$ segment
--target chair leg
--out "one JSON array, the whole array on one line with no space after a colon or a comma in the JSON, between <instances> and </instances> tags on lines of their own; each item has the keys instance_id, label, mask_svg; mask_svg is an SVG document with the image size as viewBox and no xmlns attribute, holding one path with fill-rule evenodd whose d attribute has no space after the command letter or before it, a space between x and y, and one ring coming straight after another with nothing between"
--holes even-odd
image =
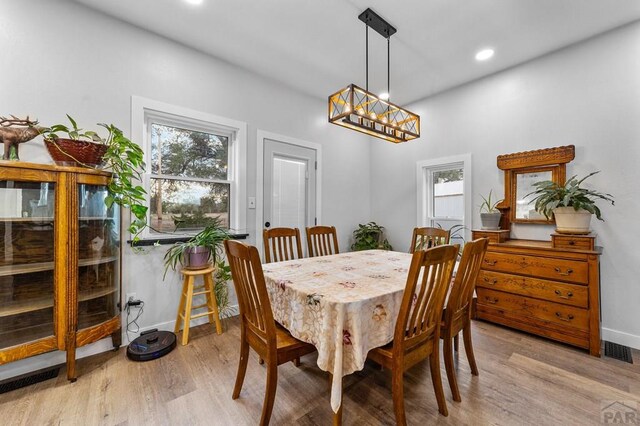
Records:
<instances>
[{"instance_id":1,"label":"chair leg","mask_svg":"<svg viewBox=\"0 0 640 426\"><path fill-rule=\"evenodd\" d=\"M455 352L458 352L459 350L459 334L456 334L453 339L454 341L454 348Z\"/></svg>"},{"instance_id":2,"label":"chair leg","mask_svg":"<svg viewBox=\"0 0 640 426\"><path fill-rule=\"evenodd\" d=\"M473 375L478 376L479 374L474 354L472 342L471 329L471 324L472 323L468 322L463 329L463 333L464 345L467 357L470 365L471 371Z\"/></svg>"},{"instance_id":3,"label":"chair leg","mask_svg":"<svg viewBox=\"0 0 640 426\"><path fill-rule=\"evenodd\" d=\"M180 315L186 314L184 310L186 302L186 297L188 282L188 276L185 275L183 281L182 291L181 293L177 316L176 317L176 321L174 329L174 333L177 334L179 333L181 326L182 319Z\"/></svg>"},{"instance_id":4,"label":"chair leg","mask_svg":"<svg viewBox=\"0 0 640 426\"><path fill-rule=\"evenodd\" d=\"M267 376L265 396L264 400L263 407L262 415L260 423L261 426L266 426L269 424L274 404L277 387L277 366L275 362L276 361L272 361L267 364Z\"/></svg>"},{"instance_id":5,"label":"chair leg","mask_svg":"<svg viewBox=\"0 0 640 426\"><path fill-rule=\"evenodd\" d=\"M187 279L188 280L186 298L186 302L184 316L184 322L182 340L182 345L187 345L188 343L190 327L191 319L191 315L193 296L194 281L194 277L190 275Z\"/></svg>"},{"instance_id":6,"label":"chair leg","mask_svg":"<svg viewBox=\"0 0 640 426\"><path fill-rule=\"evenodd\" d=\"M403 426L407 425L406 420L404 403L403 384L403 370L400 366L400 368L392 368L392 395L394 411L397 425Z\"/></svg>"},{"instance_id":7,"label":"chair leg","mask_svg":"<svg viewBox=\"0 0 640 426\"><path fill-rule=\"evenodd\" d=\"M430 356L430 367L433 385L438 405L439 412L444 416L448 416L448 412L442 383L440 370L439 349L439 345L434 345L434 352Z\"/></svg>"},{"instance_id":8,"label":"chair leg","mask_svg":"<svg viewBox=\"0 0 640 426\"><path fill-rule=\"evenodd\" d=\"M242 337L240 354L240 358L238 368L236 380L232 396L232 399L237 399L240 394L244 380L246 372L249 354L249 347L248 343L244 340L245 338L243 333Z\"/></svg>"},{"instance_id":9,"label":"chair leg","mask_svg":"<svg viewBox=\"0 0 640 426\"><path fill-rule=\"evenodd\" d=\"M458 337L452 339L451 336L445 335L443 341L443 355L445 363L445 367L448 381L450 386L454 401L461 402L461 399L457 382L456 375L454 368L454 363L452 347L452 340L456 341L454 340Z\"/></svg>"}]
</instances>

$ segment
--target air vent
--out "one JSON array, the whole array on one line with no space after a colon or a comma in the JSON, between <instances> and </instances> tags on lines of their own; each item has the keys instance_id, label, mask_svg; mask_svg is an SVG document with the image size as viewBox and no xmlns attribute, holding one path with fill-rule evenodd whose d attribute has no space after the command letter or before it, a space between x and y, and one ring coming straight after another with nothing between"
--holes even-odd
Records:
<instances>
[{"instance_id":1,"label":"air vent","mask_svg":"<svg viewBox=\"0 0 640 426\"><path fill-rule=\"evenodd\" d=\"M0 381L0 394L8 392L57 377L61 366L56 366L29 373L2 381Z\"/></svg>"},{"instance_id":2,"label":"air vent","mask_svg":"<svg viewBox=\"0 0 640 426\"><path fill-rule=\"evenodd\" d=\"M605 340L605 356L609 357L623 361L633 364L632 352L630 348L626 346L611 342Z\"/></svg>"}]
</instances>

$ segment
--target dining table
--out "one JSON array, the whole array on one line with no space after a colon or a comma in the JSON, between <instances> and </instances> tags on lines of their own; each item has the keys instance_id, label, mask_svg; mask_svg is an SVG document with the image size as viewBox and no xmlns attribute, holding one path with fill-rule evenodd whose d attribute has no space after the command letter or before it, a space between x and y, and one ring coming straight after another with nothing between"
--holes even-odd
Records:
<instances>
[{"instance_id":1,"label":"dining table","mask_svg":"<svg viewBox=\"0 0 640 426\"><path fill-rule=\"evenodd\" d=\"M333 412L339 415L337 422L341 422L342 388L342 377L364 368L367 355L371 349L385 345L393 340L396 320L400 309L412 256L408 253L379 250L369 250L318 257L306 258L263 265L265 281L275 320L288 330L295 338L313 344L318 350L317 365L321 370L329 372L332 378L330 402Z\"/></svg>"}]
</instances>

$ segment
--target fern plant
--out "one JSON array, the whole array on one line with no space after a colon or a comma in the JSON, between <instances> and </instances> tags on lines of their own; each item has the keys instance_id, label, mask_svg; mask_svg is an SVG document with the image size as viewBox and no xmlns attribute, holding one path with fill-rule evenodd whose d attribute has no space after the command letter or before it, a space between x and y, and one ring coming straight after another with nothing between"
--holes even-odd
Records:
<instances>
[{"instance_id":1,"label":"fern plant","mask_svg":"<svg viewBox=\"0 0 640 426\"><path fill-rule=\"evenodd\" d=\"M560 207L572 207L576 210L583 209L595 215L597 219L602 220L601 212L596 203L597 200L603 200L614 205L613 195L606 193L602 193L579 186L586 180L600 171L596 171L589 174L582 179L578 179L574 174L564 185L560 185L552 181L542 181L532 184L537 189L526 196L534 195L533 202L535 202L535 210L544 215L547 219L551 218L554 209Z\"/></svg>"}]
</instances>

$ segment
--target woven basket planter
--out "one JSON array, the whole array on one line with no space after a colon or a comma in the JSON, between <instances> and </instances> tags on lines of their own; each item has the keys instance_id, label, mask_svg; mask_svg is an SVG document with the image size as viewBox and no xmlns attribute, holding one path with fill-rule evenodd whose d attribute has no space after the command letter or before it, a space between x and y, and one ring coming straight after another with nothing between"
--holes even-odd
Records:
<instances>
[{"instance_id":1,"label":"woven basket planter","mask_svg":"<svg viewBox=\"0 0 640 426\"><path fill-rule=\"evenodd\" d=\"M68 139L60 138L55 139L45 139L44 142L50 156L57 165L66 166L78 166L101 167L103 164L103 157L107 150L107 145L86 141Z\"/></svg>"}]
</instances>

